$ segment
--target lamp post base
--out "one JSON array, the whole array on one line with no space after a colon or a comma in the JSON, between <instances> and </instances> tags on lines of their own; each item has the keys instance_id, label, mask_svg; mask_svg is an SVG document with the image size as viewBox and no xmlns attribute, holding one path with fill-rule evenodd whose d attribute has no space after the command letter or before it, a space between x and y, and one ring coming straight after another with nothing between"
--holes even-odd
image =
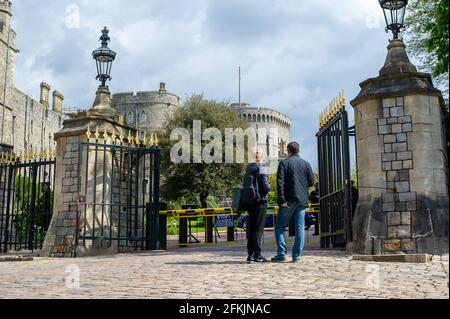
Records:
<instances>
[{"instance_id":1,"label":"lamp post base","mask_svg":"<svg viewBox=\"0 0 450 319\"><path fill-rule=\"evenodd\" d=\"M96 97L93 106L90 111L94 113L96 113L102 116L113 117L117 116L116 115L116 111L112 106L112 101L110 92L108 87L106 86L99 86L99 87L96 93Z\"/></svg>"}]
</instances>

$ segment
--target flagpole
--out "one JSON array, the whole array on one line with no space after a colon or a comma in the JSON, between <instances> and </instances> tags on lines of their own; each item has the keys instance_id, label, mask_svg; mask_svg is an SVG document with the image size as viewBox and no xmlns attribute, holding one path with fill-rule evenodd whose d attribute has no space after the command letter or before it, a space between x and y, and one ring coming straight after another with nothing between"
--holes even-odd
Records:
<instances>
[{"instance_id":1,"label":"flagpole","mask_svg":"<svg viewBox=\"0 0 450 319\"><path fill-rule=\"evenodd\" d=\"M241 68L239 65L239 107L241 107Z\"/></svg>"}]
</instances>

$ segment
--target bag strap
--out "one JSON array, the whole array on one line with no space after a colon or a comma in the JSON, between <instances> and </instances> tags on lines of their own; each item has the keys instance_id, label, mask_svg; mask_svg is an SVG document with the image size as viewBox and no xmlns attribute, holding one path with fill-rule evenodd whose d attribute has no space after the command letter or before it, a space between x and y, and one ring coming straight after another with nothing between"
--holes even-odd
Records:
<instances>
[{"instance_id":1,"label":"bag strap","mask_svg":"<svg viewBox=\"0 0 450 319\"><path fill-rule=\"evenodd\" d=\"M260 196L259 185L259 181L258 177L259 173L259 168L257 172L256 172L254 176L256 185L255 189L256 189L258 195Z\"/></svg>"}]
</instances>

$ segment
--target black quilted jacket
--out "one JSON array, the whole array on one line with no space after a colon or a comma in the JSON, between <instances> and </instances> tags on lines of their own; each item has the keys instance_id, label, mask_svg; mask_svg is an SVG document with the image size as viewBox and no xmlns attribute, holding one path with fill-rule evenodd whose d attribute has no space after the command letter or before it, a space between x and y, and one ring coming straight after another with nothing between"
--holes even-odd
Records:
<instances>
[{"instance_id":1,"label":"black quilted jacket","mask_svg":"<svg viewBox=\"0 0 450 319\"><path fill-rule=\"evenodd\" d=\"M294 203L307 207L309 203L309 187L314 186L314 174L310 164L306 161L300 158L299 155L294 155L280 162L278 171L277 180L279 205L282 205L287 202Z\"/></svg>"}]
</instances>

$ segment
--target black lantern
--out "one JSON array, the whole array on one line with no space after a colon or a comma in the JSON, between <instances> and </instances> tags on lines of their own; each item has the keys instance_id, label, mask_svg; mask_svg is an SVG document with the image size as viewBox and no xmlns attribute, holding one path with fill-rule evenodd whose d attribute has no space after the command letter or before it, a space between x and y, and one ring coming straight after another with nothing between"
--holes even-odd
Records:
<instances>
[{"instance_id":1,"label":"black lantern","mask_svg":"<svg viewBox=\"0 0 450 319\"><path fill-rule=\"evenodd\" d=\"M405 13L406 7L408 3L408 0L379 0L381 6L383 10L387 26L386 31L391 30L394 36L394 39L398 39L398 36L401 30L404 27L403 22L404 24Z\"/></svg>"},{"instance_id":2,"label":"black lantern","mask_svg":"<svg viewBox=\"0 0 450 319\"><path fill-rule=\"evenodd\" d=\"M106 26L102 31L102 35L100 38L101 43L101 47L93 52L93 58L95 59L97 67L97 75L96 79L101 81L101 86L105 87L106 81L110 80L112 79L110 75L112 66L112 62L115 60L116 54L115 52L108 48L108 43L110 42L109 31Z\"/></svg>"}]
</instances>

